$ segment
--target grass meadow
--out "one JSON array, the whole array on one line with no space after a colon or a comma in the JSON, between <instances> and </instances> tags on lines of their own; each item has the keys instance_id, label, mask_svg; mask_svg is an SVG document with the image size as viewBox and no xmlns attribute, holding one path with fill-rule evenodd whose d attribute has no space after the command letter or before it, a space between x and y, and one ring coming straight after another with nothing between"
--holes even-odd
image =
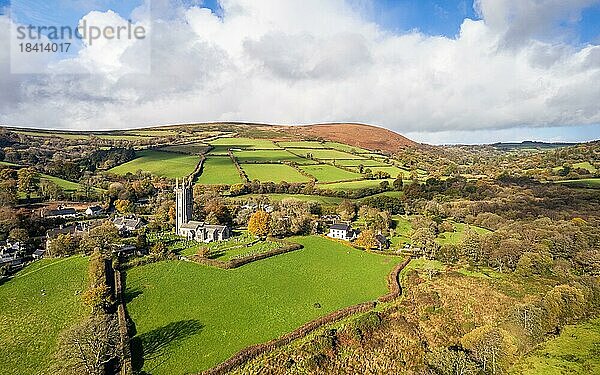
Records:
<instances>
[{"instance_id":1,"label":"grass meadow","mask_svg":"<svg viewBox=\"0 0 600 375\"><path fill-rule=\"evenodd\" d=\"M314 163L313 161L299 157L285 150L281 149L282 150L255 150L235 151L234 155L237 159L239 163L252 162L262 162L285 161L291 161L295 162L299 164L305 164Z\"/></svg>"},{"instance_id":2,"label":"grass meadow","mask_svg":"<svg viewBox=\"0 0 600 375\"><path fill-rule=\"evenodd\" d=\"M266 139L237 138L219 138L215 140L208 143L214 146L218 146L230 148L251 149L280 149L273 141Z\"/></svg>"},{"instance_id":3,"label":"grass meadow","mask_svg":"<svg viewBox=\"0 0 600 375\"><path fill-rule=\"evenodd\" d=\"M293 152L298 155L304 157L308 154L312 154L312 157L316 159L328 160L339 159L363 159L359 156L355 155L344 152L343 151L327 149L294 149Z\"/></svg>"},{"instance_id":4,"label":"grass meadow","mask_svg":"<svg viewBox=\"0 0 600 375\"><path fill-rule=\"evenodd\" d=\"M337 190L335 191L344 190L356 190L364 188L378 188L382 181L387 181L391 185L395 179L388 179L386 180L362 180L358 181L344 182L329 184L321 184L317 186L323 190Z\"/></svg>"},{"instance_id":5,"label":"grass meadow","mask_svg":"<svg viewBox=\"0 0 600 375\"><path fill-rule=\"evenodd\" d=\"M282 181L285 181L289 183L295 183L308 182L310 179L302 174L292 167L284 164L243 164L242 167L246 173L250 181L259 180L262 182L273 182L278 183Z\"/></svg>"},{"instance_id":6,"label":"grass meadow","mask_svg":"<svg viewBox=\"0 0 600 375\"><path fill-rule=\"evenodd\" d=\"M65 259L41 260L30 265L21 271L12 279L0 285L0 372L0 374L50 374L59 333L84 318L87 312L83 305L80 293L87 288L87 258L78 256Z\"/></svg>"},{"instance_id":7,"label":"grass meadow","mask_svg":"<svg viewBox=\"0 0 600 375\"><path fill-rule=\"evenodd\" d=\"M231 185L241 183L243 182L237 169L230 157L226 156L219 157L217 156L213 157L209 156L205 161L202 175L198 179L197 184L214 185Z\"/></svg>"},{"instance_id":8,"label":"grass meadow","mask_svg":"<svg viewBox=\"0 0 600 375\"><path fill-rule=\"evenodd\" d=\"M223 361L243 348L278 337L313 319L344 307L371 300L386 293L386 275L403 259L369 254L321 237L303 237L294 240L305 245L304 249L249 264L234 270L223 270L180 261L161 262L131 269L127 273L127 285L128 311L136 326L137 335L133 340L135 368L157 375L194 373L207 369Z\"/></svg>"},{"instance_id":9,"label":"grass meadow","mask_svg":"<svg viewBox=\"0 0 600 375\"><path fill-rule=\"evenodd\" d=\"M357 167L360 165L371 168L374 167L389 167L389 165L381 161L369 159L352 159L348 160L336 160L334 164L347 167Z\"/></svg>"},{"instance_id":10,"label":"grass meadow","mask_svg":"<svg viewBox=\"0 0 600 375\"><path fill-rule=\"evenodd\" d=\"M513 367L509 373L515 375L534 375L538 374L553 375L571 374L576 375L600 374L600 317L587 322L572 326L565 327L560 336L544 343Z\"/></svg>"},{"instance_id":11,"label":"grass meadow","mask_svg":"<svg viewBox=\"0 0 600 375\"><path fill-rule=\"evenodd\" d=\"M230 199L235 200L246 200L251 198L266 197L273 202L279 202L285 199L294 199L307 202L315 202L319 203L323 205L330 206L339 205L343 200L343 198L311 195L281 194L249 194L242 197L235 197Z\"/></svg>"},{"instance_id":12,"label":"grass meadow","mask_svg":"<svg viewBox=\"0 0 600 375\"><path fill-rule=\"evenodd\" d=\"M325 182L331 182L347 180L356 179L362 178L362 175L337 168L333 166L326 164L322 164L320 165L313 165L300 167L303 171L315 177L318 181Z\"/></svg>"},{"instance_id":13,"label":"grass meadow","mask_svg":"<svg viewBox=\"0 0 600 375\"><path fill-rule=\"evenodd\" d=\"M169 178L182 178L191 174L197 166L199 159L197 156L193 156L152 150L145 150L137 153L138 157L131 161L118 166L109 170L109 173L120 175L125 175L128 173L136 174L139 170L150 173L157 176Z\"/></svg>"},{"instance_id":14,"label":"grass meadow","mask_svg":"<svg viewBox=\"0 0 600 375\"><path fill-rule=\"evenodd\" d=\"M278 145L283 148L316 148L321 149L326 147L320 142L316 141L290 141L288 142L277 142Z\"/></svg>"},{"instance_id":15,"label":"grass meadow","mask_svg":"<svg viewBox=\"0 0 600 375\"><path fill-rule=\"evenodd\" d=\"M371 151L357 147L340 143L336 142L326 142L324 143L325 147L334 149L346 152L357 153L366 154L371 153Z\"/></svg>"}]
</instances>

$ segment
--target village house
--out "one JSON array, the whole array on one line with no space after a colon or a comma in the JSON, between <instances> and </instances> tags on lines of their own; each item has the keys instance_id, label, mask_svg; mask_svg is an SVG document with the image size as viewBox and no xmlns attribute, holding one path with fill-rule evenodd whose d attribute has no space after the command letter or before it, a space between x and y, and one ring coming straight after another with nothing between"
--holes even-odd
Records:
<instances>
[{"instance_id":1,"label":"village house","mask_svg":"<svg viewBox=\"0 0 600 375\"><path fill-rule=\"evenodd\" d=\"M145 223L144 223L143 219L135 217L117 217L113 219L113 223L122 235L130 234L144 227Z\"/></svg>"},{"instance_id":2,"label":"village house","mask_svg":"<svg viewBox=\"0 0 600 375\"><path fill-rule=\"evenodd\" d=\"M176 195L176 234L191 240L207 243L217 241L224 241L232 237L232 231L228 226L218 225L212 225L202 222L192 221L193 195L191 185L184 181L181 186L177 180L175 191Z\"/></svg>"},{"instance_id":3,"label":"village house","mask_svg":"<svg viewBox=\"0 0 600 375\"><path fill-rule=\"evenodd\" d=\"M330 226L327 236L331 238L339 239L344 240L351 241L356 239L360 231L352 229L351 225L343 223L338 223Z\"/></svg>"},{"instance_id":4,"label":"village house","mask_svg":"<svg viewBox=\"0 0 600 375\"><path fill-rule=\"evenodd\" d=\"M88 216L98 216L102 214L103 214L104 210L100 206L96 205L92 206L91 206L86 209L85 214Z\"/></svg>"},{"instance_id":5,"label":"village house","mask_svg":"<svg viewBox=\"0 0 600 375\"><path fill-rule=\"evenodd\" d=\"M46 252L46 250L42 249L38 249L34 251L32 255L33 259L38 260L43 258Z\"/></svg>"},{"instance_id":6,"label":"village house","mask_svg":"<svg viewBox=\"0 0 600 375\"><path fill-rule=\"evenodd\" d=\"M64 218L62 219L76 218L78 214L74 207L72 208L60 206L55 210L42 210L41 215L44 218L50 219L53 218Z\"/></svg>"},{"instance_id":7,"label":"village house","mask_svg":"<svg viewBox=\"0 0 600 375\"><path fill-rule=\"evenodd\" d=\"M48 248L50 244L54 239L60 235L71 235L75 237L80 237L85 233L89 231L89 226L84 223L73 223L68 225L62 225L57 228L51 229L46 232L46 248Z\"/></svg>"}]
</instances>

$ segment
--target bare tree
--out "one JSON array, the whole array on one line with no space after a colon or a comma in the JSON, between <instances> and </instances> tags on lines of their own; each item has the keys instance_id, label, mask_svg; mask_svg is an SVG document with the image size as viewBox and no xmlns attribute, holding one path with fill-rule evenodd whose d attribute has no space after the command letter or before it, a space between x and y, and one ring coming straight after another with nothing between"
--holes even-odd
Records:
<instances>
[{"instance_id":1,"label":"bare tree","mask_svg":"<svg viewBox=\"0 0 600 375\"><path fill-rule=\"evenodd\" d=\"M100 315L93 315L79 324L69 329L62 334L59 341L59 348L57 354L57 361L59 368L56 369L56 373L66 375L77 374L100 375L105 375L108 365L117 359L119 354L120 344L118 325L117 319L112 315L98 314Z\"/></svg>"}]
</instances>

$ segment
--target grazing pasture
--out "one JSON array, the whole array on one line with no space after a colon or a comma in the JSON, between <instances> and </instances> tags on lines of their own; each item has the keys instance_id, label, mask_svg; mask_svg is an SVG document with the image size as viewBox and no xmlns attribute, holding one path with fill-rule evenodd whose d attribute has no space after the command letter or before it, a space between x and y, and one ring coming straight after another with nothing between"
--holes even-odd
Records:
<instances>
[{"instance_id":1,"label":"grazing pasture","mask_svg":"<svg viewBox=\"0 0 600 375\"><path fill-rule=\"evenodd\" d=\"M196 184L213 185L230 185L244 183L236 167L230 157L226 156L209 156L205 161L203 171Z\"/></svg>"},{"instance_id":2,"label":"grazing pasture","mask_svg":"<svg viewBox=\"0 0 600 375\"><path fill-rule=\"evenodd\" d=\"M373 152L362 148L344 144L336 142L325 142L325 147L346 152L353 153L355 153L368 154Z\"/></svg>"},{"instance_id":3,"label":"grazing pasture","mask_svg":"<svg viewBox=\"0 0 600 375\"><path fill-rule=\"evenodd\" d=\"M243 164L242 168L246 173L250 181L258 180L262 182L273 182L278 183L284 181L290 183L298 183L311 181L310 179L302 174L292 167L284 164Z\"/></svg>"},{"instance_id":4,"label":"grazing pasture","mask_svg":"<svg viewBox=\"0 0 600 375\"><path fill-rule=\"evenodd\" d=\"M201 142L194 143L180 145L167 146L160 149L161 151L165 151L185 154L194 155L200 155L205 153L209 150L210 146L208 144Z\"/></svg>"},{"instance_id":5,"label":"grazing pasture","mask_svg":"<svg viewBox=\"0 0 600 375\"><path fill-rule=\"evenodd\" d=\"M341 160L337 159L339 160L335 160L335 164L338 165L348 167L357 167L361 165L365 166L366 167L388 167L389 165L381 161L369 159L357 159L345 160Z\"/></svg>"},{"instance_id":6,"label":"grazing pasture","mask_svg":"<svg viewBox=\"0 0 600 375\"><path fill-rule=\"evenodd\" d=\"M392 178L397 178L400 173L403 173L404 177L408 178L410 174L410 171L393 166L389 166L385 167L364 167L365 171L368 169L370 169L372 173L379 172L379 171L389 173Z\"/></svg>"},{"instance_id":7,"label":"grazing pasture","mask_svg":"<svg viewBox=\"0 0 600 375\"><path fill-rule=\"evenodd\" d=\"M78 256L64 259L40 260L30 265L21 271L12 279L0 285L0 373L17 375L42 374L52 374L51 367L55 364L53 356L57 346L59 333L82 320L88 312L82 302L81 294L87 287L87 258Z\"/></svg>"},{"instance_id":8,"label":"grazing pasture","mask_svg":"<svg viewBox=\"0 0 600 375\"><path fill-rule=\"evenodd\" d=\"M229 199L233 200L246 201L247 199L263 197L268 198L272 202L279 202L285 199L294 199L307 202L316 202L324 205L329 206L337 205L343 201L343 198L333 197L329 197L312 195L290 194L251 194L249 195L245 195L241 197L234 197Z\"/></svg>"},{"instance_id":9,"label":"grazing pasture","mask_svg":"<svg viewBox=\"0 0 600 375\"><path fill-rule=\"evenodd\" d=\"M80 184L49 175L42 174L41 176L40 174L40 180L46 180L53 183L57 185L61 188L66 192L73 192L77 191L80 187Z\"/></svg>"},{"instance_id":10,"label":"grazing pasture","mask_svg":"<svg viewBox=\"0 0 600 375\"><path fill-rule=\"evenodd\" d=\"M329 184L319 184L318 187L323 190L356 190L366 188L376 188L380 186L381 182L386 181L391 185L395 179L388 179L386 180L364 180L348 182L344 182Z\"/></svg>"},{"instance_id":11,"label":"grazing pasture","mask_svg":"<svg viewBox=\"0 0 600 375\"><path fill-rule=\"evenodd\" d=\"M219 138L215 140L208 142L214 146L219 146L229 148L252 149L280 149L273 141L266 139L237 138L226 137L224 138Z\"/></svg>"},{"instance_id":12,"label":"grazing pasture","mask_svg":"<svg viewBox=\"0 0 600 375\"><path fill-rule=\"evenodd\" d=\"M323 182L331 182L348 180L357 179L361 179L362 175L358 173L355 173L340 169L328 164L322 164L318 165L303 166L299 168L303 170L303 171L315 177L318 181Z\"/></svg>"},{"instance_id":13,"label":"grazing pasture","mask_svg":"<svg viewBox=\"0 0 600 375\"><path fill-rule=\"evenodd\" d=\"M544 343L514 366L509 373L515 375L533 375L538 374L555 375L570 374L577 375L600 374L600 356L598 352L600 343L600 317L587 322L565 327L559 336Z\"/></svg>"},{"instance_id":14,"label":"grazing pasture","mask_svg":"<svg viewBox=\"0 0 600 375\"><path fill-rule=\"evenodd\" d=\"M343 151L326 149L293 149L293 152L298 155L305 157L309 154L311 154L313 158L318 159L326 160L341 159L363 159L359 156L355 155L344 152Z\"/></svg>"},{"instance_id":15,"label":"grazing pasture","mask_svg":"<svg viewBox=\"0 0 600 375\"><path fill-rule=\"evenodd\" d=\"M344 307L371 300L386 293L386 277L393 267L403 259L369 254L321 237L302 237L293 240L304 245L304 249L252 263L233 270L222 270L187 262L173 261L156 263L134 268L127 272L127 285L128 311L136 327L137 335L133 341L134 368L157 375L196 373L218 364L245 347L278 337L313 319Z\"/></svg>"},{"instance_id":16,"label":"grazing pasture","mask_svg":"<svg viewBox=\"0 0 600 375\"><path fill-rule=\"evenodd\" d=\"M314 163L313 161L299 157L285 150L281 149L282 150L263 150L247 151L249 150L241 151L235 151L234 155L240 163L253 162L273 162L286 161L295 162L298 164L305 164Z\"/></svg>"},{"instance_id":17,"label":"grazing pasture","mask_svg":"<svg viewBox=\"0 0 600 375\"><path fill-rule=\"evenodd\" d=\"M131 161L118 166L109 170L108 172L119 175L125 175L128 173L136 173L140 170L144 172L148 172L154 175L173 179L186 177L192 173L196 167L199 161L198 157L194 156L151 150L145 150L137 153L137 158Z\"/></svg>"},{"instance_id":18,"label":"grazing pasture","mask_svg":"<svg viewBox=\"0 0 600 375\"><path fill-rule=\"evenodd\" d=\"M441 233L436 240L440 245L447 244L452 244L457 245L461 243L464 237L465 233L468 229L472 230L479 234L485 234L490 232L489 230L475 226L456 222L451 222L454 227L454 232L449 232Z\"/></svg>"},{"instance_id":19,"label":"grazing pasture","mask_svg":"<svg viewBox=\"0 0 600 375\"><path fill-rule=\"evenodd\" d=\"M277 142L277 143L280 147L287 148L317 148L321 149L326 147L321 142L315 141L298 141L294 142Z\"/></svg>"}]
</instances>

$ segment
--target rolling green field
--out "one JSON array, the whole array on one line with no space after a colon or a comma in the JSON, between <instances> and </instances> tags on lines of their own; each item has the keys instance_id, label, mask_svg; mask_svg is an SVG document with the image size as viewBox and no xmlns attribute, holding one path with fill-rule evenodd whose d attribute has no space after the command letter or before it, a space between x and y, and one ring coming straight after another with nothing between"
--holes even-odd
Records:
<instances>
[{"instance_id":1,"label":"rolling green field","mask_svg":"<svg viewBox=\"0 0 600 375\"><path fill-rule=\"evenodd\" d=\"M276 194L252 194L241 197L236 197L231 199L243 201L250 198L267 197L270 201L275 202L279 202L285 199L296 199L301 201L310 202L315 202L320 203L324 205L336 205L340 204L343 200L343 198L333 197L318 196L314 195Z\"/></svg>"},{"instance_id":2,"label":"rolling green field","mask_svg":"<svg viewBox=\"0 0 600 375\"><path fill-rule=\"evenodd\" d=\"M288 165L282 164L243 164L242 167L246 173L250 181L259 180L262 182L274 182L278 183L282 181L285 181L289 183L298 183L310 181L310 179Z\"/></svg>"},{"instance_id":3,"label":"rolling green field","mask_svg":"<svg viewBox=\"0 0 600 375\"><path fill-rule=\"evenodd\" d=\"M325 148L325 147L321 142L315 141L298 141L294 142L277 142L280 147L287 148Z\"/></svg>"},{"instance_id":4,"label":"rolling green field","mask_svg":"<svg viewBox=\"0 0 600 375\"><path fill-rule=\"evenodd\" d=\"M573 374L575 375L600 374L600 317L588 322L565 327L558 338L545 342L536 350L532 352L511 369L510 374L518 375L534 375L538 374L551 375Z\"/></svg>"},{"instance_id":5,"label":"rolling green field","mask_svg":"<svg viewBox=\"0 0 600 375\"><path fill-rule=\"evenodd\" d=\"M0 374L51 374L50 368L53 364L53 356L60 332L81 320L87 312L83 305L80 293L87 288L87 258L77 256L65 259L37 261L18 273L14 278L0 285Z\"/></svg>"},{"instance_id":6,"label":"rolling green field","mask_svg":"<svg viewBox=\"0 0 600 375\"><path fill-rule=\"evenodd\" d=\"M370 169L372 173L379 171L385 172L389 173L392 178L396 178L402 172L404 176L408 178L411 172L394 166L388 166L386 167L365 167L365 170Z\"/></svg>"},{"instance_id":7,"label":"rolling green field","mask_svg":"<svg viewBox=\"0 0 600 375\"><path fill-rule=\"evenodd\" d=\"M568 186L584 188L600 189L600 178L595 178L591 179L572 180L562 181L557 182Z\"/></svg>"},{"instance_id":8,"label":"rolling green field","mask_svg":"<svg viewBox=\"0 0 600 375\"><path fill-rule=\"evenodd\" d=\"M343 151L326 149L304 149L298 148L300 149L293 149L294 153L303 157L306 157L307 154L312 154L313 158L318 159L326 160L341 159L363 159L359 156L355 155L344 152Z\"/></svg>"},{"instance_id":9,"label":"rolling green field","mask_svg":"<svg viewBox=\"0 0 600 375\"><path fill-rule=\"evenodd\" d=\"M365 180L348 182L344 182L329 184L322 184L317 186L323 190L355 190L365 188L375 188L379 186L382 181L388 181L390 185L393 183L394 179L389 179L385 180Z\"/></svg>"},{"instance_id":10,"label":"rolling green field","mask_svg":"<svg viewBox=\"0 0 600 375\"><path fill-rule=\"evenodd\" d=\"M441 245L446 244L452 244L456 245L460 244L464 237L465 231L468 229L470 229L481 235L491 232L489 230L472 225L463 224L463 223L452 222L455 230L454 232L448 232L440 234L436 241Z\"/></svg>"},{"instance_id":11,"label":"rolling green field","mask_svg":"<svg viewBox=\"0 0 600 375\"><path fill-rule=\"evenodd\" d=\"M207 152L210 146L202 142L192 143L188 144L167 146L160 149L166 151L179 153L193 155L198 155L203 154Z\"/></svg>"},{"instance_id":12,"label":"rolling green field","mask_svg":"<svg viewBox=\"0 0 600 375\"><path fill-rule=\"evenodd\" d=\"M273 141L265 139L238 138L220 138L210 142L209 143L214 146L221 146L230 148L251 149L280 149Z\"/></svg>"},{"instance_id":13,"label":"rolling green field","mask_svg":"<svg viewBox=\"0 0 600 375\"><path fill-rule=\"evenodd\" d=\"M371 153L371 151L357 147L340 143L336 142L325 142L325 147L334 149L346 152L362 153L366 154Z\"/></svg>"},{"instance_id":14,"label":"rolling green field","mask_svg":"<svg viewBox=\"0 0 600 375\"><path fill-rule=\"evenodd\" d=\"M194 156L165 152L150 150L145 150L137 153L138 157L130 162L123 164L109 170L108 172L119 175L124 175L128 173L136 174L139 169L157 176L171 178L182 178L187 176L193 172L199 161L198 157Z\"/></svg>"},{"instance_id":15,"label":"rolling green field","mask_svg":"<svg viewBox=\"0 0 600 375\"><path fill-rule=\"evenodd\" d=\"M357 167L360 165L362 165L366 167L389 167L389 165L384 163L385 162L369 159L354 159L350 160L336 160L334 164L347 167Z\"/></svg>"},{"instance_id":16,"label":"rolling green field","mask_svg":"<svg viewBox=\"0 0 600 375\"><path fill-rule=\"evenodd\" d=\"M315 177L318 181L325 182L331 182L348 180L355 179L359 179L363 177L360 174L346 171L327 164L322 164L320 165L313 165L300 167L303 171Z\"/></svg>"},{"instance_id":17,"label":"rolling green field","mask_svg":"<svg viewBox=\"0 0 600 375\"><path fill-rule=\"evenodd\" d=\"M218 157L208 157L205 161L202 175L198 179L197 183L200 184L213 185L217 185L221 184L228 185L238 184L243 182L237 169L230 157Z\"/></svg>"},{"instance_id":18,"label":"rolling green field","mask_svg":"<svg viewBox=\"0 0 600 375\"><path fill-rule=\"evenodd\" d=\"M313 161L299 157L287 151L282 149L283 150L271 150L239 151L235 151L234 155L237 159L239 163L252 162L261 162L284 161L291 161L295 162L299 164L309 164L314 163Z\"/></svg>"},{"instance_id":19,"label":"rolling green field","mask_svg":"<svg viewBox=\"0 0 600 375\"><path fill-rule=\"evenodd\" d=\"M194 373L216 365L243 348L253 344L264 342L288 332L313 319L344 307L373 299L387 292L386 277L393 266L403 260L365 253L321 237L302 237L294 240L305 245L304 249L253 263L233 270L221 270L192 263L176 261L156 263L132 269L127 272L128 310L136 326L137 334L133 341L135 367L156 375Z\"/></svg>"},{"instance_id":20,"label":"rolling green field","mask_svg":"<svg viewBox=\"0 0 600 375\"><path fill-rule=\"evenodd\" d=\"M51 182L57 185L62 188L65 192L72 192L77 191L80 187L81 186L77 183L69 181L56 177L43 174L40 177L41 180L46 180Z\"/></svg>"}]
</instances>

